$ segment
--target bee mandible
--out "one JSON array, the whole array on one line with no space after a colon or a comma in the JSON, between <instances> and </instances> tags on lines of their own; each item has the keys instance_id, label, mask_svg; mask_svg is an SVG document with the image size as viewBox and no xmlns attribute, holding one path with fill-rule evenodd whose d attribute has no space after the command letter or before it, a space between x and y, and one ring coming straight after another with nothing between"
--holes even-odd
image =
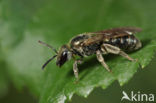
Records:
<instances>
[{"instance_id":1,"label":"bee mandible","mask_svg":"<svg viewBox=\"0 0 156 103\"><path fill-rule=\"evenodd\" d=\"M134 51L142 47L140 40L135 37L134 34L141 31L141 29L140 28L130 27L125 27L121 28L115 28L101 31L95 32L88 32L80 34L72 38L67 45L63 45L58 51L56 49L49 45L41 41L38 42L52 49L56 54L47 61L42 67L42 69L44 69L46 65L56 57L57 58L56 63L56 65L60 67L67 61L73 58L75 61L73 64L73 68L74 74L77 80L78 80L78 64L81 64L84 57L86 57L95 54L97 58L97 59L103 66L107 71L111 72L111 71L105 61L103 55L108 54L115 54L120 55L131 61L135 61L136 59L131 58L126 52ZM79 59L75 59L75 56L81 57Z\"/></svg>"}]
</instances>

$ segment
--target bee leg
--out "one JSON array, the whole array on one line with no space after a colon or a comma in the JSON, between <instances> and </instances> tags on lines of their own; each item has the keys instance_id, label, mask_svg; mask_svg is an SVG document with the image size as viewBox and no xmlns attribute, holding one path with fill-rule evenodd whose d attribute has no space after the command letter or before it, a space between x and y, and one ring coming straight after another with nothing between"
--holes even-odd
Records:
<instances>
[{"instance_id":1,"label":"bee leg","mask_svg":"<svg viewBox=\"0 0 156 103\"><path fill-rule=\"evenodd\" d=\"M73 69L75 77L76 77L76 81L80 80L79 79L78 74L78 66L77 68L78 64L81 64L82 62L82 60L76 60L73 65Z\"/></svg>"},{"instance_id":2,"label":"bee leg","mask_svg":"<svg viewBox=\"0 0 156 103\"><path fill-rule=\"evenodd\" d=\"M96 51L96 55L99 62L105 67L107 71L111 72L111 71L108 66L105 62L103 57L100 51L98 51L100 50Z\"/></svg>"},{"instance_id":3,"label":"bee leg","mask_svg":"<svg viewBox=\"0 0 156 103\"><path fill-rule=\"evenodd\" d=\"M118 54L126 58L131 61L136 61L136 60L132 58L127 54L119 48L115 46L108 44L103 44L102 47L103 48L105 49L107 53Z\"/></svg>"}]
</instances>

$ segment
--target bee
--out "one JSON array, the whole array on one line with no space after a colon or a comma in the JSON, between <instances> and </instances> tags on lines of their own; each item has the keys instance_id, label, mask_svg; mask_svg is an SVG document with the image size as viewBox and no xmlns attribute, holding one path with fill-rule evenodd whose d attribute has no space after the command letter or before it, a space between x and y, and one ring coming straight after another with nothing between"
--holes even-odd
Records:
<instances>
[{"instance_id":1,"label":"bee","mask_svg":"<svg viewBox=\"0 0 156 103\"><path fill-rule=\"evenodd\" d=\"M46 65L56 57L57 58L56 63L56 65L60 67L67 61L73 58L75 60L73 64L73 68L74 74L77 80L78 80L78 64L81 64L83 60L84 57L87 57L91 55L96 55L97 59L103 66L107 71L111 72L111 71L105 61L103 55L108 54L115 54L120 55L131 61L135 61L137 60L132 58L125 52L129 52L134 51L141 48L142 46L140 40L135 37L134 34L141 31L141 29L140 28L130 27L125 27L121 28L115 28L101 31L95 32L88 32L80 34L72 38L67 45L63 45L58 51L56 49L49 45L41 41L38 42L52 49L56 54L47 61L42 67L42 69L44 69ZM75 59L76 56L80 57L79 59Z\"/></svg>"}]
</instances>

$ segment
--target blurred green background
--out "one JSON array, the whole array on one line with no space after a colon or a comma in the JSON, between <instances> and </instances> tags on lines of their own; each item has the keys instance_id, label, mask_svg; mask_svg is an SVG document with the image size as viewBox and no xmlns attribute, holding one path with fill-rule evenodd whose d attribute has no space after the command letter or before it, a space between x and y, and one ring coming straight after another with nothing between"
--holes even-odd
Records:
<instances>
[{"instance_id":1,"label":"blurred green background","mask_svg":"<svg viewBox=\"0 0 156 103\"><path fill-rule=\"evenodd\" d=\"M57 80L66 77L65 75L70 71L71 63L65 65L64 70L56 69L55 63L50 64L46 71L41 71L40 66L52 55L51 51L46 48L42 48L37 42L38 40L42 40L54 45L54 47L59 47L63 44L69 41L70 38L77 34L84 32L100 30L107 28L129 26L135 26L143 28L143 32L137 35L141 40L151 41L151 39L156 40L156 28L156 1L154 0L96 0L91 0L23 0L0 0L0 103L38 103L40 98L42 101L46 101L49 97L47 96L53 96L57 90L53 92L52 83L57 82ZM113 82L108 88L104 90L98 87L91 93L87 99L80 96L75 95L69 103L119 103L121 102L122 92L123 90L129 93L132 91L136 92L140 91L142 93L156 93L156 74L155 76L156 68L156 58L154 58L150 64L143 69L139 68L137 72L131 80L123 86L121 87L117 81ZM150 60L151 60L153 49L151 50L143 51L144 55L141 55L142 60L143 65L147 65ZM119 63L123 62L123 59L117 58L114 60L108 60L109 65L114 66L115 60L120 60L116 62ZM58 82L58 91L63 89L60 89L64 82L61 81L60 84ZM65 82L72 80L71 83L73 83L73 78L65 78ZM86 73L85 69L81 74L86 74ZM60 78L54 77L60 74ZM128 101L123 101L122 103L128 103ZM55 75L51 75L54 71ZM123 68L128 70L129 68ZM153 43L153 47L155 46Z\"/></svg>"}]
</instances>

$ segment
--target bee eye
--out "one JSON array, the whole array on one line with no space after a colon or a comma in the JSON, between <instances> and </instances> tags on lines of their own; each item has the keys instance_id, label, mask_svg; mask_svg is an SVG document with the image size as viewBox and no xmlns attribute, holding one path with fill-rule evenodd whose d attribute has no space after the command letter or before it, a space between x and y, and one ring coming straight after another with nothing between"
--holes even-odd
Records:
<instances>
[{"instance_id":1,"label":"bee eye","mask_svg":"<svg viewBox=\"0 0 156 103\"><path fill-rule=\"evenodd\" d=\"M63 52L62 56L63 54L63 56L67 55L67 52Z\"/></svg>"},{"instance_id":2,"label":"bee eye","mask_svg":"<svg viewBox=\"0 0 156 103\"><path fill-rule=\"evenodd\" d=\"M60 57L59 61L57 63L58 66L62 66L67 60L68 57L67 52L63 52Z\"/></svg>"},{"instance_id":3,"label":"bee eye","mask_svg":"<svg viewBox=\"0 0 156 103\"><path fill-rule=\"evenodd\" d=\"M61 58L62 61L66 61L67 57L67 52L63 52Z\"/></svg>"}]
</instances>

